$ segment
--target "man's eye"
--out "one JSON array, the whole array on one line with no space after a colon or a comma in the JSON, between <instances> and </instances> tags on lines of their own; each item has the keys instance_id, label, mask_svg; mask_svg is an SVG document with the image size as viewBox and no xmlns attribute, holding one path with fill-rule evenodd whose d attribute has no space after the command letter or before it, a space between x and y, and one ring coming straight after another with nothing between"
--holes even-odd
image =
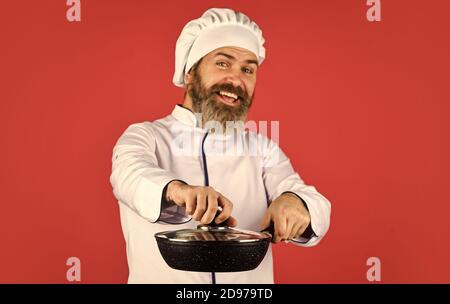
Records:
<instances>
[{"instance_id":1,"label":"man's eye","mask_svg":"<svg viewBox=\"0 0 450 304\"><path fill-rule=\"evenodd\" d=\"M226 62L220 61L215 64L218 66L223 67L227 67L228 66Z\"/></svg>"},{"instance_id":2,"label":"man's eye","mask_svg":"<svg viewBox=\"0 0 450 304\"><path fill-rule=\"evenodd\" d=\"M243 72L249 74L253 74L253 70L249 68L243 68Z\"/></svg>"}]
</instances>

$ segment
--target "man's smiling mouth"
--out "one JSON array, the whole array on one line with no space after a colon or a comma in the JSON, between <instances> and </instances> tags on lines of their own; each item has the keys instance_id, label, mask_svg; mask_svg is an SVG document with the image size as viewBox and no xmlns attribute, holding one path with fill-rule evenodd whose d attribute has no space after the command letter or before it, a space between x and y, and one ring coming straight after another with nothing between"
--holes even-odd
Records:
<instances>
[{"instance_id":1,"label":"man's smiling mouth","mask_svg":"<svg viewBox=\"0 0 450 304\"><path fill-rule=\"evenodd\" d=\"M220 90L222 91L217 92L217 94L219 97L220 101L228 105L235 105L239 99L240 97L236 94L226 91Z\"/></svg>"}]
</instances>

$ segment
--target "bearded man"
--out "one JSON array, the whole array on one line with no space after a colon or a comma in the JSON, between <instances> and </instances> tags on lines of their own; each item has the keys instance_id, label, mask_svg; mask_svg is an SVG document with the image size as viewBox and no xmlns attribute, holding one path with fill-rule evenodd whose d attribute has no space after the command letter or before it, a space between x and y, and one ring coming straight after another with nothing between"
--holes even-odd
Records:
<instances>
[{"instance_id":1,"label":"bearded man","mask_svg":"<svg viewBox=\"0 0 450 304\"><path fill-rule=\"evenodd\" d=\"M273 243L285 241L304 247L315 246L329 230L331 203L311 185L306 185L293 168L289 160L276 143L265 136L235 126L242 126L253 101L258 71L265 57L264 39L260 28L244 14L230 9L213 8L206 11L201 17L186 24L177 40L174 84L185 89L183 104L176 105L170 115L152 122L135 123L128 127L118 140L113 151L111 181L114 194L119 202L121 222L126 244L130 283L273 283L273 263L271 246L257 268L249 271L216 273L181 271L168 266L159 252L154 235L161 231L195 228L199 224L224 224L254 231L263 229L274 224Z\"/></svg>"}]
</instances>

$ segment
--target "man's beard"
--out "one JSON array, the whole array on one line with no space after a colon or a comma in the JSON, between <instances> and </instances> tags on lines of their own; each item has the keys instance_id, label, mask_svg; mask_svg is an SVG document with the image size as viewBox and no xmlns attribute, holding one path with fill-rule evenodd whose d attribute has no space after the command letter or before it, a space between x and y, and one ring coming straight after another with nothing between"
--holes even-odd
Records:
<instances>
[{"instance_id":1,"label":"man's beard","mask_svg":"<svg viewBox=\"0 0 450 304\"><path fill-rule=\"evenodd\" d=\"M188 93L192 100L193 104L193 109L195 113L201 113L202 123L203 127L207 126L209 122L219 123L225 132L227 127L227 122L238 123L243 123L247 113L252 103L253 96L249 97L247 92L243 91L242 87L234 87L231 83L217 84L208 89L203 85L201 78L196 69L193 72L193 81L188 87ZM236 106L229 106L218 100L220 91L225 91L233 93L239 97L236 102L240 103Z\"/></svg>"}]
</instances>

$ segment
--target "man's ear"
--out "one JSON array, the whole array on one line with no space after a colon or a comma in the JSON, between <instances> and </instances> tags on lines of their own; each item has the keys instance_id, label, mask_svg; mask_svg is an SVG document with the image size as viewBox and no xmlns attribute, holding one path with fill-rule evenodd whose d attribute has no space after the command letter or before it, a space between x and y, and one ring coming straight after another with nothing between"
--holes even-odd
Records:
<instances>
[{"instance_id":1,"label":"man's ear","mask_svg":"<svg viewBox=\"0 0 450 304\"><path fill-rule=\"evenodd\" d=\"M186 85L191 83L193 79L193 73L191 68L190 71L184 75L184 81Z\"/></svg>"}]
</instances>

